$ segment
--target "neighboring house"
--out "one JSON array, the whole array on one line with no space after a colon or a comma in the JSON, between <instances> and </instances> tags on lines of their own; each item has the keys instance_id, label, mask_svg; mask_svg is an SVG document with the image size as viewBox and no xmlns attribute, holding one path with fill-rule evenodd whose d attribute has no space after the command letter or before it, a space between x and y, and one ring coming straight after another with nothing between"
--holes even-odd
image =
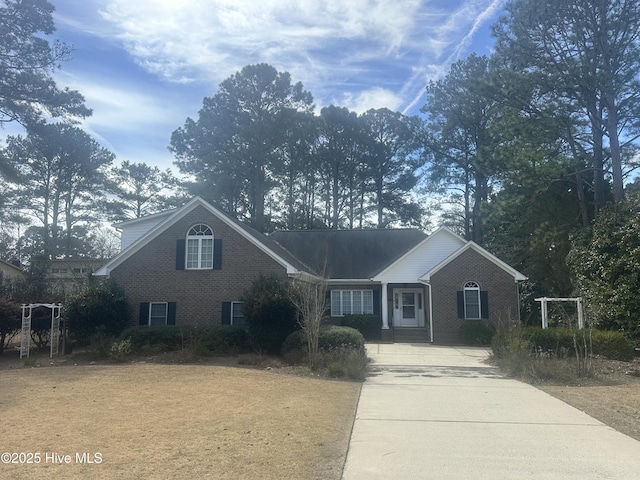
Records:
<instances>
[{"instance_id":1,"label":"neighboring house","mask_svg":"<svg viewBox=\"0 0 640 480\"><path fill-rule=\"evenodd\" d=\"M498 324L519 317L518 283L527 278L474 243L466 241L445 227L429 235L410 229L286 231L266 236L224 214L200 198L195 198L181 208L114 225L121 230L122 252L96 271L96 275L111 277L124 289L139 325L206 323L243 324L241 296L259 274L269 274L306 281L317 281L325 275L329 285L330 315L336 324L344 314L370 313L382 317L382 339L397 341L428 341L442 343L456 343L459 326L467 319Z\"/></svg>"},{"instance_id":2,"label":"neighboring house","mask_svg":"<svg viewBox=\"0 0 640 480\"><path fill-rule=\"evenodd\" d=\"M92 259L73 259L49 260L49 277L54 284L63 288L63 290L68 292L73 291L86 284L90 275L103 265L103 261Z\"/></svg>"},{"instance_id":3,"label":"neighboring house","mask_svg":"<svg viewBox=\"0 0 640 480\"><path fill-rule=\"evenodd\" d=\"M0 260L0 277L7 279L12 279L12 280L25 277L24 273L20 267L4 260Z\"/></svg>"}]
</instances>

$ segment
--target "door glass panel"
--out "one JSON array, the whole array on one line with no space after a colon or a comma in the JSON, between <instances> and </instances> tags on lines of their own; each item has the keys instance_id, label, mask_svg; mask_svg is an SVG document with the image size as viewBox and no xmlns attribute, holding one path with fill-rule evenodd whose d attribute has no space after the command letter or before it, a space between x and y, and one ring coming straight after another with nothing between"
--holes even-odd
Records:
<instances>
[{"instance_id":1,"label":"door glass panel","mask_svg":"<svg viewBox=\"0 0 640 480\"><path fill-rule=\"evenodd\" d=\"M416 318L415 293L411 292L402 292L402 300L403 308L402 306L403 314L403 318L408 319L412 319Z\"/></svg>"}]
</instances>

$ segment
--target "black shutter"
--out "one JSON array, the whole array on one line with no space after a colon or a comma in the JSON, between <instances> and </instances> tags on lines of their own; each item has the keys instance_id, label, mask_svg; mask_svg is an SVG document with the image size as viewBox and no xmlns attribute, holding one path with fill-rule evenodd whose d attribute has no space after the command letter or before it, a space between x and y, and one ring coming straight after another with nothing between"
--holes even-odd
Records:
<instances>
[{"instance_id":1,"label":"black shutter","mask_svg":"<svg viewBox=\"0 0 640 480\"><path fill-rule=\"evenodd\" d=\"M465 318L464 305L464 291L457 291L457 306L458 318L460 318L464 319Z\"/></svg>"},{"instance_id":2,"label":"black shutter","mask_svg":"<svg viewBox=\"0 0 640 480\"><path fill-rule=\"evenodd\" d=\"M167 325L175 325L176 321L176 302L168 302L167 323Z\"/></svg>"},{"instance_id":3,"label":"black shutter","mask_svg":"<svg viewBox=\"0 0 640 480\"><path fill-rule=\"evenodd\" d=\"M231 302L222 302L222 313L221 324L225 325L229 325L231 322Z\"/></svg>"},{"instance_id":4,"label":"black shutter","mask_svg":"<svg viewBox=\"0 0 640 480\"><path fill-rule=\"evenodd\" d=\"M381 315L381 292L378 290L374 289L373 292L373 314L378 316Z\"/></svg>"},{"instance_id":5,"label":"black shutter","mask_svg":"<svg viewBox=\"0 0 640 480\"><path fill-rule=\"evenodd\" d=\"M216 238L214 241L214 247L213 270L220 270L222 266L222 239Z\"/></svg>"},{"instance_id":6,"label":"black shutter","mask_svg":"<svg viewBox=\"0 0 640 480\"><path fill-rule=\"evenodd\" d=\"M481 318L486 319L490 318L489 317L488 296L488 291L480 291L481 313Z\"/></svg>"},{"instance_id":7,"label":"black shutter","mask_svg":"<svg viewBox=\"0 0 640 480\"><path fill-rule=\"evenodd\" d=\"M176 270L184 270L185 268L186 243L185 239L178 239L176 243Z\"/></svg>"},{"instance_id":8,"label":"black shutter","mask_svg":"<svg viewBox=\"0 0 640 480\"><path fill-rule=\"evenodd\" d=\"M139 325L143 325L148 326L149 324L149 310L150 306L149 302L143 302L139 304L141 305L140 306Z\"/></svg>"}]
</instances>

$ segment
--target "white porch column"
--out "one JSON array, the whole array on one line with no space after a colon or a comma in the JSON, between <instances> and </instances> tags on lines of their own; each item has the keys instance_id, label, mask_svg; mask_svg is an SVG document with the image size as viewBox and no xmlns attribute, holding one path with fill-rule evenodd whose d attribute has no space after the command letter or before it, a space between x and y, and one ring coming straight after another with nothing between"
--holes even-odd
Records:
<instances>
[{"instance_id":1,"label":"white porch column","mask_svg":"<svg viewBox=\"0 0 640 480\"><path fill-rule=\"evenodd\" d=\"M381 303L382 327L383 330L389 330L388 315L388 295L387 290L388 284L384 283L382 285L382 299Z\"/></svg>"}]
</instances>

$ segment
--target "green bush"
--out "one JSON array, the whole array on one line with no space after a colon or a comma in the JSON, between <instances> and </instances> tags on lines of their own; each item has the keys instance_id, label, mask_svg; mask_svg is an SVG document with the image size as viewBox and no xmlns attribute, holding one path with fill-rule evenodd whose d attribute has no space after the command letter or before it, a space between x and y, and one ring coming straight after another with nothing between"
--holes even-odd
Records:
<instances>
[{"instance_id":1,"label":"green bush","mask_svg":"<svg viewBox=\"0 0 640 480\"><path fill-rule=\"evenodd\" d=\"M91 337L102 329L106 335L117 337L128 324L128 309L123 290L112 280L107 281L93 281L86 288L74 295L66 305L66 317L69 322L69 329L72 337L75 342L82 345L87 344Z\"/></svg>"},{"instance_id":2,"label":"green bush","mask_svg":"<svg viewBox=\"0 0 640 480\"><path fill-rule=\"evenodd\" d=\"M242 327L227 325L192 326L187 325L183 326L140 326L128 328L121 333L120 338L130 340L132 351L146 353L174 351L188 349L194 350L198 353L224 355L240 353L247 350L248 346L247 333Z\"/></svg>"},{"instance_id":3,"label":"green bush","mask_svg":"<svg viewBox=\"0 0 640 480\"><path fill-rule=\"evenodd\" d=\"M362 381L365 379L368 360L364 349L360 350L346 349L343 348L329 352L323 362L327 364L327 372L329 377L338 378L346 378L351 380Z\"/></svg>"},{"instance_id":4,"label":"green bush","mask_svg":"<svg viewBox=\"0 0 640 480\"><path fill-rule=\"evenodd\" d=\"M360 332L366 340L379 340L381 337L382 320L380 316L369 314L361 314L357 315L346 315L342 317L342 326L354 328Z\"/></svg>"},{"instance_id":5,"label":"green bush","mask_svg":"<svg viewBox=\"0 0 640 480\"><path fill-rule=\"evenodd\" d=\"M574 335L577 330L559 327L543 329L539 327L527 327L522 329L522 334L525 339L529 341L536 352L543 353L554 354L560 356L574 355Z\"/></svg>"},{"instance_id":6,"label":"green bush","mask_svg":"<svg viewBox=\"0 0 640 480\"><path fill-rule=\"evenodd\" d=\"M464 345L485 346L489 346L496 331L495 327L487 324L481 321L465 321L460 327L458 332L460 340Z\"/></svg>"},{"instance_id":7,"label":"green bush","mask_svg":"<svg viewBox=\"0 0 640 480\"><path fill-rule=\"evenodd\" d=\"M3 352L7 342L17 335L21 328L21 308L18 303L6 300L0 300L0 354Z\"/></svg>"},{"instance_id":8,"label":"green bush","mask_svg":"<svg viewBox=\"0 0 640 480\"><path fill-rule=\"evenodd\" d=\"M235 355L247 351L249 347L248 336L246 330L238 326L226 325L213 325L202 330L202 334L199 340L200 351L211 354L222 355Z\"/></svg>"},{"instance_id":9,"label":"green bush","mask_svg":"<svg viewBox=\"0 0 640 480\"><path fill-rule=\"evenodd\" d=\"M612 331L594 330L591 336L593 354L602 356L606 358L614 360L629 361L633 359L635 352L633 343L621 332Z\"/></svg>"},{"instance_id":10,"label":"green bush","mask_svg":"<svg viewBox=\"0 0 640 480\"><path fill-rule=\"evenodd\" d=\"M360 332L350 327L326 325L320 329L319 344L319 349L325 352L340 348L347 348L353 350L360 350L364 351L364 338ZM286 356L293 352L300 351L306 352L307 346L305 334L302 330L297 330L289 335L283 344L282 349L282 354Z\"/></svg>"},{"instance_id":11,"label":"green bush","mask_svg":"<svg viewBox=\"0 0 640 480\"><path fill-rule=\"evenodd\" d=\"M276 276L259 276L243 295L241 299L244 303L243 314L248 323L247 331L250 344L257 352L279 353L283 343L289 334L298 328L296 313L296 309L289 297L289 291L286 281Z\"/></svg>"},{"instance_id":12,"label":"green bush","mask_svg":"<svg viewBox=\"0 0 640 480\"><path fill-rule=\"evenodd\" d=\"M321 329L319 340L319 347L321 350L328 351L337 348L349 348L355 350L364 350L365 340L361 333L357 330L350 327L340 326L328 326Z\"/></svg>"},{"instance_id":13,"label":"green bush","mask_svg":"<svg viewBox=\"0 0 640 480\"><path fill-rule=\"evenodd\" d=\"M320 367L326 369L326 373L331 377L342 377L360 381L364 380L368 360L364 346L364 338L360 332L354 328L342 326L325 325L321 328L319 340L320 358ZM307 347L305 333L299 330L290 334L283 344L282 353L286 361L293 364L301 363L307 358Z\"/></svg>"},{"instance_id":14,"label":"green bush","mask_svg":"<svg viewBox=\"0 0 640 480\"><path fill-rule=\"evenodd\" d=\"M550 355L562 358L568 356L572 357L576 355L574 336L579 346L586 344L587 353L604 357L613 360L630 361L634 355L634 347L631 341L621 332L582 329L554 328L543 329L538 327L525 327L498 331L495 335L491 344L494 355L500 357L513 350L512 346L517 345L519 350L523 349L523 345L527 345L530 355Z\"/></svg>"},{"instance_id":15,"label":"green bush","mask_svg":"<svg viewBox=\"0 0 640 480\"><path fill-rule=\"evenodd\" d=\"M138 326L125 329L120 335L120 339L129 339L131 343L131 347L133 352L152 352L173 351L182 349L185 345L185 339L188 339L190 327L174 326Z\"/></svg>"}]
</instances>

